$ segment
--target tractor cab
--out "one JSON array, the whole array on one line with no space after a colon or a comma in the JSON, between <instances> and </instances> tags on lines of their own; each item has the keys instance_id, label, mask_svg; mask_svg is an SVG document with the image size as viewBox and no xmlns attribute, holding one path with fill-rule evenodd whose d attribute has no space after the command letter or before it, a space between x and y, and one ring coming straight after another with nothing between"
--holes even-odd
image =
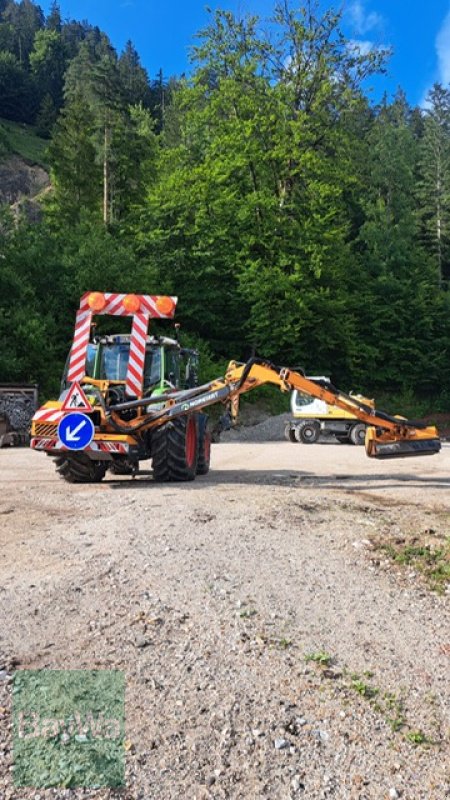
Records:
<instances>
[{"instance_id":1,"label":"tractor cab","mask_svg":"<svg viewBox=\"0 0 450 800\"><path fill-rule=\"evenodd\" d=\"M182 348L177 340L166 337L147 337L142 386L144 395L158 394L171 389L194 388L198 383L198 374L199 358L197 350ZM89 384L89 378L96 382L107 382L116 395L120 386L125 386L129 368L131 335L107 335L96 337L87 344L84 383ZM71 384L68 380L69 358L63 376L61 389L64 393Z\"/></svg>"}]
</instances>

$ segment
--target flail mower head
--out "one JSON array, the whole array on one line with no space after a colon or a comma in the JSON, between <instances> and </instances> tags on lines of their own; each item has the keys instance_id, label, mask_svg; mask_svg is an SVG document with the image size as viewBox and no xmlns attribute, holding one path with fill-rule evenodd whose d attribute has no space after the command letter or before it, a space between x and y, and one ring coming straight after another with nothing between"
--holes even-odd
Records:
<instances>
[{"instance_id":1,"label":"flail mower head","mask_svg":"<svg viewBox=\"0 0 450 800\"><path fill-rule=\"evenodd\" d=\"M384 430L374 427L367 427L365 445L367 455L372 458L383 459L388 459L432 455L438 453L441 447L437 429L433 426L423 427L406 427L400 426L397 434L390 430Z\"/></svg>"}]
</instances>

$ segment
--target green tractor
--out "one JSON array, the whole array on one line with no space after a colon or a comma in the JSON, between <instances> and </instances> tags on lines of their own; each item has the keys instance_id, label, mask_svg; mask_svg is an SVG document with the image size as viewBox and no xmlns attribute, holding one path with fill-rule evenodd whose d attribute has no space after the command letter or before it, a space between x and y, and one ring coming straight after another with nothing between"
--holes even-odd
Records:
<instances>
[{"instance_id":1,"label":"green tractor","mask_svg":"<svg viewBox=\"0 0 450 800\"><path fill-rule=\"evenodd\" d=\"M54 448L44 447L54 458L58 473L67 481L73 483L101 482L108 469L115 475L133 475L138 471L140 461L152 459L153 474L156 481L184 481L209 472L211 437L207 415L199 411L187 417L178 418L152 430L140 430L138 425L134 437L115 435L114 429L104 423L103 409L114 410L114 406L127 403L126 381L129 368L131 335L106 335L94 337L86 347L85 373L82 382L82 389L91 407L90 416L96 428L105 431L105 441L92 443L91 447L80 452L55 452ZM154 413L165 408L168 397L176 397L177 392L198 387L199 356L197 351L182 347L176 339L165 337L147 337L142 382L142 398L148 398L148 410ZM71 383L68 379L70 356L65 367L58 404L48 402L41 413L57 416L68 394ZM34 419L32 433L33 437L55 434L57 426L49 419L42 421ZM139 423L139 412L134 408L121 412L121 420Z\"/></svg>"}]
</instances>

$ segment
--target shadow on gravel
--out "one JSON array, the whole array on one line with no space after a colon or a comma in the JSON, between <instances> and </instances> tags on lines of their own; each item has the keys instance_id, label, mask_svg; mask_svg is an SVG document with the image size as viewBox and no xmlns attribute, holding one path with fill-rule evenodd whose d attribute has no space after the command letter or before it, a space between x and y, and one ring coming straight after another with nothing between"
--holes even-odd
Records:
<instances>
[{"instance_id":1,"label":"shadow on gravel","mask_svg":"<svg viewBox=\"0 0 450 800\"><path fill-rule=\"evenodd\" d=\"M155 487L187 490L200 489L210 486L223 485L257 485L298 487L305 486L315 486L326 489L343 487L348 491L363 491L369 489L373 490L391 488L399 488L405 484L421 489L437 488L448 489L450 485L450 478L424 477L406 473L393 476L385 473L368 475L355 474L318 476L313 473L288 470L281 470L274 472L263 470L212 470L207 476L198 477L194 482L178 483L154 483L151 471L140 472L135 479L107 480L102 483L113 490L123 490ZM384 482L379 486L372 486L377 482ZM360 485L351 487L352 482Z\"/></svg>"}]
</instances>

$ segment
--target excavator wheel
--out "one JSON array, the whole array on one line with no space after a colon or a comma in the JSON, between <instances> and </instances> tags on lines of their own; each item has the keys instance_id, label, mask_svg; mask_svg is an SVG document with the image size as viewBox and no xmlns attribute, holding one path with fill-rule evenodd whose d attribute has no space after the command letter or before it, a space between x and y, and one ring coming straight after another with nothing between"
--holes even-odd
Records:
<instances>
[{"instance_id":1,"label":"excavator wheel","mask_svg":"<svg viewBox=\"0 0 450 800\"><path fill-rule=\"evenodd\" d=\"M320 424L313 420L306 420L297 426L296 431L296 440L302 443L307 444L312 444L317 442L319 438L320 434Z\"/></svg>"},{"instance_id":2,"label":"excavator wheel","mask_svg":"<svg viewBox=\"0 0 450 800\"><path fill-rule=\"evenodd\" d=\"M349 439L352 444L357 445L365 445L366 424L360 423L353 426L350 431L349 435Z\"/></svg>"},{"instance_id":3,"label":"excavator wheel","mask_svg":"<svg viewBox=\"0 0 450 800\"><path fill-rule=\"evenodd\" d=\"M198 449L197 474L201 475L208 474L210 466L211 444L211 433L208 429L208 416L205 414L198 414Z\"/></svg>"},{"instance_id":4,"label":"excavator wheel","mask_svg":"<svg viewBox=\"0 0 450 800\"><path fill-rule=\"evenodd\" d=\"M198 460L198 439L196 415L193 414L175 419L156 429L152 436L153 475L155 480L159 482L191 481L195 479Z\"/></svg>"},{"instance_id":5,"label":"excavator wheel","mask_svg":"<svg viewBox=\"0 0 450 800\"><path fill-rule=\"evenodd\" d=\"M63 479L70 483L97 483L102 481L105 475L107 466L106 462L94 461L84 454L79 453L72 455L57 456L54 459L56 470Z\"/></svg>"},{"instance_id":6,"label":"excavator wheel","mask_svg":"<svg viewBox=\"0 0 450 800\"><path fill-rule=\"evenodd\" d=\"M298 440L295 434L295 429L291 427L290 423L288 423L285 428L284 435L285 433L285 439L293 443L297 443L299 441Z\"/></svg>"}]
</instances>

